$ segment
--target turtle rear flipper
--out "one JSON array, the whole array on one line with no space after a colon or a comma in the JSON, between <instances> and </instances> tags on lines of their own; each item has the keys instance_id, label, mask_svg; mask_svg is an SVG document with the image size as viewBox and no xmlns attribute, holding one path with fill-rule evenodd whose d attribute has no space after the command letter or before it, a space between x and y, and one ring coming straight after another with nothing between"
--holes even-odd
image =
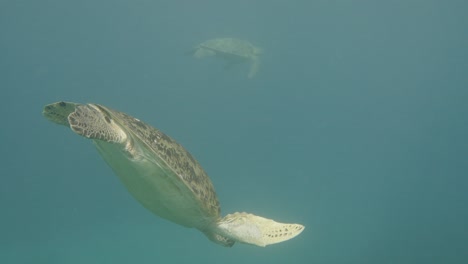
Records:
<instances>
[{"instance_id":1,"label":"turtle rear flipper","mask_svg":"<svg viewBox=\"0 0 468 264\"><path fill-rule=\"evenodd\" d=\"M96 105L89 104L85 105L81 105L76 107L75 111L68 116L68 123L70 124L70 128L76 133L87 138L100 140L111 143L124 143L127 137L126 134L105 111L106 110Z\"/></svg>"},{"instance_id":2,"label":"turtle rear flipper","mask_svg":"<svg viewBox=\"0 0 468 264\"><path fill-rule=\"evenodd\" d=\"M258 59L257 57L252 59L251 67L248 75L248 78L253 78L256 74L257 73L260 66L260 62L259 57Z\"/></svg>"},{"instance_id":3,"label":"turtle rear flipper","mask_svg":"<svg viewBox=\"0 0 468 264\"><path fill-rule=\"evenodd\" d=\"M235 212L237 213L228 215L220 220L217 227L219 233L238 242L246 243L264 247L270 244L274 244L288 240L300 234L304 230L304 226L297 224L278 223L272 220L251 214Z\"/></svg>"}]
</instances>

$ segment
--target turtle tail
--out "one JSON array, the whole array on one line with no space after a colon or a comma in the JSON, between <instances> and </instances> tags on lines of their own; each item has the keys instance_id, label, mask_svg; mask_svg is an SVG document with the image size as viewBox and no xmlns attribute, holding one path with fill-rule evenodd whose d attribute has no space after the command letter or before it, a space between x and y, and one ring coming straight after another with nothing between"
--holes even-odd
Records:
<instances>
[{"instance_id":1,"label":"turtle tail","mask_svg":"<svg viewBox=\"0 0 468 264\"><path fill-rule=\"evenodd\" d=\"M233 240L211 231L205 231L201 230L210 240L216 243L226 247L231 247L234 245L235 241Z\"/></svg>"}]
</instances>

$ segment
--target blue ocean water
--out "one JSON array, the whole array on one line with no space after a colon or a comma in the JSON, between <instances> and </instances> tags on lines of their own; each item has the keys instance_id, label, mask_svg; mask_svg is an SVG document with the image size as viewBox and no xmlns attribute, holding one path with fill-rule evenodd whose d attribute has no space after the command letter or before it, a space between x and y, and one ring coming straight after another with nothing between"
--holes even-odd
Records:
<instances>
[{"instance_id":1,"label":"blue ocean water","mask_svg":"<svg viewBox=\"0 0 468 264\"><path fill-rule=\"evenodd\" d=\"M0 62L1 112L3 117L0 176L0 263L272 263L468 263L468 191L468 22L466 1L337 1L249 1L67 0L1 0L0 5ZM240 244L228 249L214 244L198 231L181 227L152 215L132 198L107 166L89 141L74 134L67 128L50 123L41 114L44 105L62 100L84 103L99 103L132 115L160 129L180 142L198 159L214 182L224 214L242 210L285 222L296 222L307 226L301 235L289 241L263 248ZM227 71L223 62L215 59L198 60L184 54L198 43L215 37L235 37L248 40L263 49L260 70L253 79L247 79L248 65L237 65Z\"/></svg>"}]
</instances>

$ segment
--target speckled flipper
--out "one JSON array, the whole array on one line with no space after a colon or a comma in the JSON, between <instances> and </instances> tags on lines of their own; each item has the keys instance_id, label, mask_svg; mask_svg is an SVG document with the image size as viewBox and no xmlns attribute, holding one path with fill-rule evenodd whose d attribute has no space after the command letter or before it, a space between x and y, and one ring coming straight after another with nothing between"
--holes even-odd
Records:
<instances>
[{"instance_id":1,"label":"speckled flipper","mask_svg":"<svg viewBox=\"0 0 468 264\"><path fill-rule=\"evenodd\" d=\"M265 247L270 244L274 244L288 240L300 234L304 230L304 226L297 224L289 224L276 222L272 220L251 214L245 213L237 213L229 214L220 220L217 227L222 235L239 242Z\"/></svg>"},{"instance_id":2,"label":"speckled flipper","mask_svg":"<svg viewBox=\"0 0 468 264\"><path fill-rule=\"evenodd\" d=\"M68 116L68 121L72 130L76 133L87 138L100 140L113 143L123 143L127 138L126 134L114 120L110 116L106 114L105 109L100 108L98 105L90 104L82 105L76 107L75 111Z\"/></svg>"}]
</instances>

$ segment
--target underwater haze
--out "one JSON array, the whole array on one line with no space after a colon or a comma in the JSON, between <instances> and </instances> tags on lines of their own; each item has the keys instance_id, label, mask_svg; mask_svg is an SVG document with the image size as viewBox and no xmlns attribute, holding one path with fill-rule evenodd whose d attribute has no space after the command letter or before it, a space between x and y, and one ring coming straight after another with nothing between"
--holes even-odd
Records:
<instances>
[{"instance_id":1,"label":"underwater haze","mask_svg":"<svg viewBox=\"0 0 468 264\"><path fill-rule=\"evenodd\" d=\"M179 263L300 263L400 264L409 263L468 263L468 33L467 0L407 0L383 1L325 0L314 1L248 0L226 1L90 0L0 0L0 75L2 124L1 128L0 205L0 263L68 264ZM239 243L228 249L213 243L198 231L182 227L155 216L134 200L95 149L91 141L49 121L42 116L43 106L59 101L101 104L129 114L161 130L181 143L200 163L213 181L224 214L244 211L288 223L300 223L306 227L300 235L288 241L263 248ZM228 66L221 58L195 58L189 54L193 47L207 39L230 37L246 40L262 49L258 74L248 79L249 63Z\"/></svg>"}]
</instances>

